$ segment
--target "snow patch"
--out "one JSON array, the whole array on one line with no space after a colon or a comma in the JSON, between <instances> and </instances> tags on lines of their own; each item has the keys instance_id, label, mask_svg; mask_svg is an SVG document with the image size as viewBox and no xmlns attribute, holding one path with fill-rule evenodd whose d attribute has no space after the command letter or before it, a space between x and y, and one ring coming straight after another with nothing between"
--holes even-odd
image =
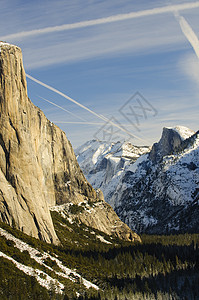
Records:
<instances>
[{"instance_id":1,"label":"snow patch","mask_svg":"<svg viewBox=\"0 0 199 300\"><path fill-rule=\"evenodd\" d=\"M108 244L112 244L112 243L104 239L105 238L99 235L96 235L97 238L102 242Z\"/></svg>"},{"instance_id":2,"label":"snow patch","mask_svg":"<svg viewBox=\"0 0 199 300\"><path fill-rule=\"evenodd\" d=\"M18 262L12 258L0 251L0 257L3 257L9 260L16 265L17 268L22 271L26 274L30 276L34 276L40 285L44 287L49 290L52 288L52 284L55 288L55 292L58 293L63 293L64 285L50 276L46 273L38 269L36 269L27 266Z\"/></svg>"},{"instance_id":3,"label":"snow patch","mask_svg":"<svg viewBox=\"0 0 199 300\"><path fill-rule=\"evenodd\" d=\"M64 266L60 260L53 256L47 253L42 253L39 251L33 248L24 242L17 238L12 235L6 231L4 229L0 228L0 234L5 237L7 238L5 239L11 240L15 243L15 247L17 247L20 251L24 251L24 250L28 251L31 258L41 265L45 266L45 267L59 276L70 280L74 282L76 282L74 278L78 278L81 283L87 288L92 288L98 290L99 290L99 287L89 281L85 279L75 271ZM45 258L49 258L53 261L55 261L59 268L60 268L61 272L56 271L52 268L45 264ZM62 290L65 287L58 282L56 280L55 283L57 283L57 288ZM43 272L39 270L39 272L41 272L42 273Z\"/></svg>"},{"instance_id":4,"label":"snow patch","mask_svg":"<svg viewBox=\"0 0 199 300\"><path fill-rule=\"evenodd\" d=\"M15 47L15 46L6 42L4 42L0 41L0 54L1 52L1 47L3 46L4 47L8 47L12 46Z\"/></svg>"},{"instance_id":5,"label":"snow patch","mask_svg":"<svg viewBox=\"0 0 199 300\"><path fill-rule=\"evenodd\" d=\"M126 168L126 171L130 171L134 173L137 169L140 164L148 159L148 154L145 154L141 156L136 160L137 161Z\"/></svg>"},{"instance_id":6,"label":"snow patch","mask_svg":"<svg viewBox=\"0 0 199 300\"><path fill-rule=\"evenodd\" d=\"M178 126L174 127L168 127L166 128L171 129L177 132L180 136L182 140L184 140L188 138L194 134L195 132L192 130L186 127L182 126Z\"/></svg>"}]
</instances>

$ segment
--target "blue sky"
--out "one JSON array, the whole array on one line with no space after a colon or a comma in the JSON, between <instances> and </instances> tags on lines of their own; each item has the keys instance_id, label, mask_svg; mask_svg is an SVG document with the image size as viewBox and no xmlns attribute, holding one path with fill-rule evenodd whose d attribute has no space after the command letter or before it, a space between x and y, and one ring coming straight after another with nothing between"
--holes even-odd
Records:
<instances>
[{"instance_id":1,"label":"blue sky","mask_svg":"<svg viewBox=\"0 0 199 300\"><path fill-rule=\"evenodd\" d=\"M196 52L187 37L194 34L183 32L178 19L174 14L178 11L184 22L188 23L195 35L195 39L199 36L199 1L190 1L172 0L168 1L124 0L105 1L89 0L82 1L78 0L38 1L11 0L7 1L1 0L0 21L0 40L5 40L22 48L25 69L28 74L69 96L96 114L92 113L27 78L29 96L33 103L41 108L49 119L59 126L64 131L74 147L96 137L112 140L117 139L128 139L135 144L151 144L160 138L162 127L169 126L183 125L198 131L199 85L199 59ZM161 12L162 7L174 7L166 12ZM117 131L115 136L109 132L113 128ZM68 24L77 24L75 28L68 28ZM55 103L58 107L47 102L43 98ZM191 3L196 3L198 7L191 8ZM140 16L135 18L132 14L138 12ZM100 24L96 24L96 20L105 20ZM85 25L85 21L92 21L89 26ZM126 108L125 113L121 114L122 107ZM124 15L122 21L118 15ZM140 105L145 106L143 111Z\"/></svg>"}]
</instances>

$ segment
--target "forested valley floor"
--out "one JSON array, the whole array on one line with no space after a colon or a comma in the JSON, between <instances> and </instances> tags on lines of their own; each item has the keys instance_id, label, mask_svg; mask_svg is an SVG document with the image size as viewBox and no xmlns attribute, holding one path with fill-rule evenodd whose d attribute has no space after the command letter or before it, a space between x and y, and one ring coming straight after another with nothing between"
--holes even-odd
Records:
<instances>
[{"instance_id":1,"label":"forested valley floor","mask_svg":"<svg viewBox=\"0 0 199 300\"><path fill-rule=\"evenodd\" d=\"M59 246L50 245L28 236L19 231L1 223L0 227L26 243L42 252L43 251L57 257L67 267L77 271L80 275L99 287L99 290L91 289L86 289L78 278L73 281L60 279L57 274L57 278L64 284L65 288L62 294L56 293L54 285L49 290L42 287L33 276L29 276L25 274L20 270L10 261L0 256L0 299L24 299L55 299L59 300L68 299L104 299L111 300L122 299L126 300L141 299L185 299L189 300L194 299L199 299L199 234L184 234L163 236L151 235L142 235L142 244L133 244L116 239L103 235L103 239L108 242L104 243L98 238L102 233L78 224L71 224L66 220L56 213L53 213L53 219L57 233L62 244ZM40 268L30 257L27 251L21 251L15 247L13 243L4 237L0 236L1 251L22 264L36 268ZM59 267L49 259L46 263L54 269ZM43 266L43 270L53 277L53 272L46 271Z\"/></svg>"}]
</instances>

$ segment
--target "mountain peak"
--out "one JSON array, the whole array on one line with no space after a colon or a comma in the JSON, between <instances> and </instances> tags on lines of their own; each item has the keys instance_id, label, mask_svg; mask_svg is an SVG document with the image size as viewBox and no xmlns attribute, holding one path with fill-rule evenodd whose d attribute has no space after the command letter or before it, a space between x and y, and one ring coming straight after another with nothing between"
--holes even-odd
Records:
<instances>
[{"instance_id":1,"label":"mountain peak","mask_svg":"<svg viewBox=\"0 0 199 300\"><path fill-rule=\"evenodd\" d=\"M130 144L123 144L117 145L117 149L111 147L106 151L98 145L94 145L93 152L82 152L79 148L78 159L86 176L95 187L102 189L105 199L115 210L119 216L130 228L139 232L146 232L155 234L167 234L170 232L198 232L199 198L199 191L198 187L199 177L199 131L195 133L191 130L183 126L177 126L173 128L169 127L163 129L160 141L153 145L152 150L142 147L138 148ZM95 156L95 163L91 163L93 155Z\"/></svg>"},{"instance_id":2,"label":"mountain peak","mask_svg":"<svg viewBox=\"0 0 199 300\"><path fill-rule=\"evenodd\" d=\"M173 127L167 127L165 128L170 129L176 131L180 136L182 140L184 140L188 138L194 134L195 132L192 130L184 126L178 126L180 125Z\"/></svg>"},{"instance_id":3,"label":"mountain peak","mask_svg":"<svg viewBox=\"0 0 199 300\"><path fill-rule=\"evenodd\" d=\"M172 154L177 148L179 148L183 141L185 140L194 134L194 131L186 127L182 126L178 126L174 127L164 127L163 129L161 138L159 142L154 144L151 151L149 156L150 158L153 162L157 162L161 160L163 156Z\"/></svg>"}]
</instances>

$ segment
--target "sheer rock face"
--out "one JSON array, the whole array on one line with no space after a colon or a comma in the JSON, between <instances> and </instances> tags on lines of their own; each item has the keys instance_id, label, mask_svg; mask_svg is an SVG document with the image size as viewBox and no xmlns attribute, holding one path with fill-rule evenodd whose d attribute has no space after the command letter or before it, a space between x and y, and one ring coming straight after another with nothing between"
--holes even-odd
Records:
<instances>
[{"instance_id":1,"label":"sheer rock face","mask_svg":"<svg viewBox=\"0 0 199 300\"><path fill-rule=\"evenodd\" d=\"M149 155L149 157L153 163L157 163L161 161L164 156L172 154L182 146L183 141L190 137L190 136L194 134L194 131L190 129L183 126L177 126L173 128L166 128L168 127L163 128L163 130L161 138L159 142L154 144L153 143L152 149Z\"/></svg>"},{"instance_id":2,"label":"sheer rock face","mask_svg":"<svg viewBox=\"0 0 199 300\"><path fill-rule=\"evenodd\" d=\"M153 162L157 162L161 160L163 156L171 154L181 145L182 139L179 133L174 130L171 128L163 128L163 131L162 136L159 142L154 144L151 151L149 156L150 158Z\"/></svg>"},{"instance_id":3,"label":"sheer rock face","mask_svg":"<svg viewBox=\"0 0 199 300\"><path fill-rule=\"evenodd\" d=\"M69 202L78 204L86 199L96 201L98 197L95 191L92 187L86 180L78 164L74 153L70 143L63 132L56 126L48 120L40 109L34 106L28 98L25 72L23 68L21 48L0 42L0 220L12 225L28 234L48 242L58 243L58 239L56 235L50 214L49 207Z\"/></svg>"}]
</instances>

